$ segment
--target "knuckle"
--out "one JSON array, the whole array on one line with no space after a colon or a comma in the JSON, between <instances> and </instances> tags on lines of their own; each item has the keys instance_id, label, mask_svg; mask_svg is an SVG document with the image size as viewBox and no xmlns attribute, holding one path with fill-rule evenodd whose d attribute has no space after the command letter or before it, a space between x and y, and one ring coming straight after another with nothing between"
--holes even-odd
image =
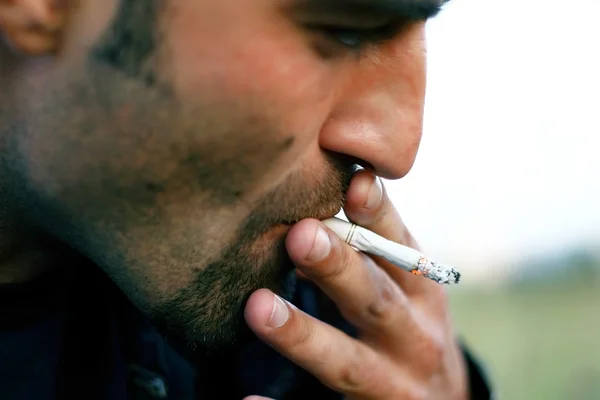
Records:
<instances>
[{"instance_id":1,"label":"knuckle","mask_svg":"<svg viewBox=\"0 0 600 400\"><path fill-rule=\"evenodd\" d=\"M357 346L353 352L352 356L348 357L348 361L340 368L335 379L340 390L345 393L369 393L371 388L378 380L378 371L379 369L373 359L376 356L365 348Z\"/></svg>"},{"instance_id":2,"label":"knuckle","mask_svg":"<svg viewBox=\"0 0 600 400\"><path fill-rule=\"evenodd\" d=\"M426 335L423 339L421 346L422 346L422 350L420 359L420 363L424 372L428 375L432 375L441 369L445 357L446 347L443 340L434 335Z\"/></svg>"},{"instance_id":3,"label":"knuckle","mask_svg":"<svg viewBox=\"0 0 600 400\"><path fill-rule=\"evenodd\" d=\"M398 286L390 280L386 275L379 279L383 281L379 285L380 287L378 293L366 307L366 314L369 319L378 321L378 325L386 325L392 323L396 323L395 319L399 313L400 309L404 309L404 304L402 304Z\"/></svg>"}]
</instances>

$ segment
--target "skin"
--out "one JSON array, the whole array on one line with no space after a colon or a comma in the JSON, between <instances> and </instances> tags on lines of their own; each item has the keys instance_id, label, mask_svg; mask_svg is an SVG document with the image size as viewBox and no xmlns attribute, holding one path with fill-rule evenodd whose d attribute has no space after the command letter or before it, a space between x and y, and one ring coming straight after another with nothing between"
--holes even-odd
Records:
<instances>
[{"instance_id":1,"label":"skin","mask_svg":"<svg viewBox=\"0 0 600 400\"><path fill-rule=\"evenodd\" d=\"M315 282L336 304L346 319L359 329L358 339L352 338L303 312L285 300L283 316L274 317L274 295L265 289L255 292L248 301L244 317L258 337L319 378L326 385L352 399L466 399L468 395L465 385L463 358L455 344L452 325L448 312L448 300L445 291L436 283L408 273L381 259L356 252L317 220L308 219L300 222L289 232L286 242L291 258L305 276ZM384 189L377 206L368 208L364 206L372 187L373 175L366 171L361 171L353 179L344 209L350 220L393 241L417 248L414 238L410 235ZM324 229L330 242L328 254L315 259L311 254L319 229ZM244 400L265 399L260 397L249 397Z\"/></svg>"},{"instance_id":2,"label":"skin","mask_svg":"<svg viewBox=\"0 0 600 400\"><path fill-rule=\"evenodd\" d=\"M305 23L338 18L323 11L306 11L289 1L213 1L181 0L155 1L107 0L100 1L0 0L0 29L7 44L0 51L0 143L0 282L29 281L66 258L84 257L98 265L139 308L151 317L166 334L198 351L226 348L249 333L248 329L326 383L356 399L429 398L466 398L464 367L451 331L444 289L424 279L407 275L380 261L356 253L332 237L332 254L322 262L307 262L305 254L313 242L319 220L335 215L343 207L349 218L395 241L416 245L386 196L368 211L363 205L376 176L394 179L404 177L414 163L421 135L425 82L424 22L408 22L386 41L368 44L357 51ZM287 305L289 321L275 329L266 323L277 301L274 294L290 298L297 269L327 293L361 331L360 340L351 339ZM324 370L317 361L325 356L334 361ZM381 19L366 17L359 24L381 24ZM353 176L356 163L367 169Z\"/></svg>"}]
</instances>

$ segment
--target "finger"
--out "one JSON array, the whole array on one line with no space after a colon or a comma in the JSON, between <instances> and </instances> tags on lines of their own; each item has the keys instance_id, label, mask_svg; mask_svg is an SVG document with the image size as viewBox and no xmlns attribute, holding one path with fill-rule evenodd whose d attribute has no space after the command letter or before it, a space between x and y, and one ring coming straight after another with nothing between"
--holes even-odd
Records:
<instances>
[{"instance_id":1,"label":"finger","mask_svg":"<svg viewBox=\"0 0 600 400\"><path fill-rule=\"evenodd\" d=\"M344 211L349 220L390 240L418 249L416 242L404 224L399 214L388 196L382 181L367 170L362 170L355 174L348 190ZM440 285L428 279L404 271L388 262L382 258L374 256L380 266L385 269L409 296L420 296L443 290Z\"/></svg>"},{"instance_id":2,"label":"finger","mask_svg":"<svg viewBox=\"0 0 600 400\"><path fill-rule=\"evenodd\" d=\"M244 400L273 400L275 399L260 396L252 395L253 396L248 396L243 399Z\"/></svg>"},{"instance_id":3,"label":"finger","mask_svg":"<svg viewBox=\"0 0 600 400\"><path fill-rule=\"evenodd\" d=\"M323 291L338 307L345 318L362 332L380 335L392 335L394 342L402 343L406 332L414 325L411 308L408 300L400 288L370 257L353 249L343 242L320 221L311 219L298 222L289 232L286 239L286 247L290 257L297 267ZM397 329L402 326L402 330Z\"/></svg>"},{"instance_id":4,"label":"finger","mask_svg":"<svg viewBox=\"0 0 600 400\"><path fill-rule=\"evenodd\" d=\"M370 348L348 336L342 332L304 313L264 288L251 295L245 307L245 318L249 326L259 338L321 381L325 385L339 392L367 399L399 399L412 387L411 381L397 367Z\"/></svg>"}]
</instances>

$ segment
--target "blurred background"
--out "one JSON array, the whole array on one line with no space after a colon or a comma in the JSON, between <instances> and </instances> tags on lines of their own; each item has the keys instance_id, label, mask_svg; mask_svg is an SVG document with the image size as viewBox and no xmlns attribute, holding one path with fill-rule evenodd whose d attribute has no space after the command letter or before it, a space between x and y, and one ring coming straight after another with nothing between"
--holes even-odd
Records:
<instances>
[{"instance_id":1,"label":"blurred background","mask_svg":"<svg viewBox=\"0 0 600 400\"><path fill-rule=\"evenodd\" d=\"M463 272L463 282L450 290L457 331L484 361L501 399L587 399L600 400L600 21L600 0L451 0L443 13L428 24L429 81L424 134L419 156L412 172L403 180L386 183L392 198L414 235L431 257L457 265Z\"/></svg>"}]
</instances>

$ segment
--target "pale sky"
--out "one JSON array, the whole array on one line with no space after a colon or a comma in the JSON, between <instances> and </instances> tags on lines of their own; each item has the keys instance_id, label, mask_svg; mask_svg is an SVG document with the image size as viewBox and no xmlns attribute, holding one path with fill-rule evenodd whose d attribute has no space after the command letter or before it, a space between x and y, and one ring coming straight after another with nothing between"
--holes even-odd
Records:
<instances>
[{"instance_id":1,"label":"pale sky","mask_svg":"<svg viewBox=\"0 0 600 400\"><path fill-rule=\"evenodd\" d=\"M386 182L393 200L411 229L428 253L460 265L475 277L487 274L492 265L543 251L552 251L586 242L600 244L600 63L600 0L452 0L444 12L428 25L429 79L424 136L417 162L409 175L400 181Z\"/></svg>"}]
</instances>

